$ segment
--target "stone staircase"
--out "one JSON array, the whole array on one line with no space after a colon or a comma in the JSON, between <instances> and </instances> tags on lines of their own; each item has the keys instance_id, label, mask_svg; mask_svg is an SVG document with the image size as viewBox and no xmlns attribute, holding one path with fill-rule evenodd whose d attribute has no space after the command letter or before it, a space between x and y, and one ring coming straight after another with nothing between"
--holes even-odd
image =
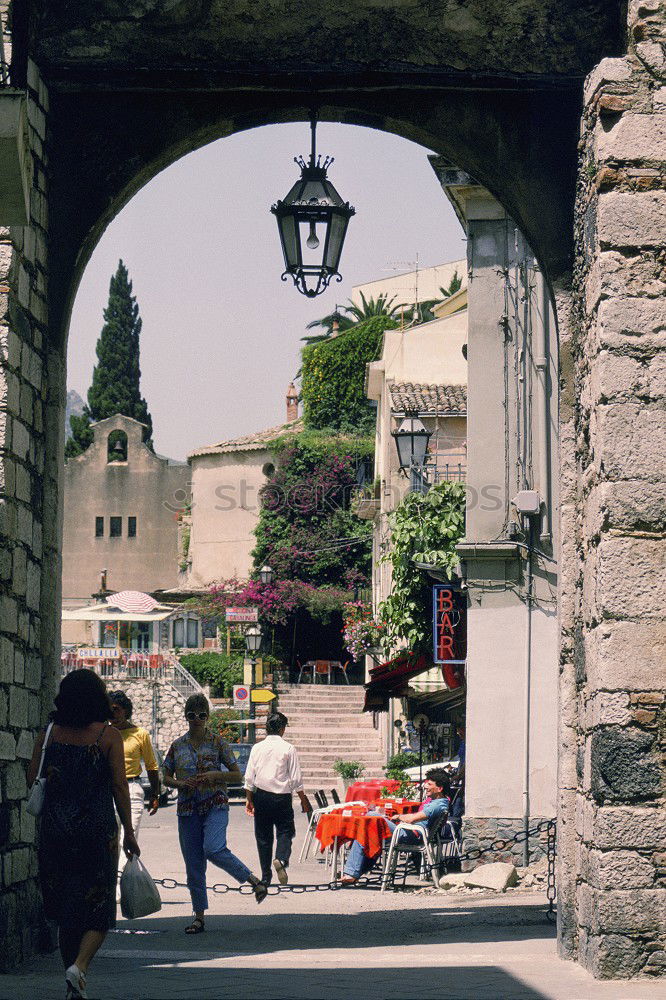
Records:
<instances>
[{"instance_id":1,"label":"stone staircase","mask_svg":"<svg viewBox=\"0 0 666 1000\"><path fill-rule=\"evenodd\" d=\"M365 767L364 778L383 777L384 757L379 733L373 728L372 714L362 712L365 691L362 686L321 685L281 685L278 690L280 711L288 717L289 723L285 738L297 748L302 769L305 789L309 792L322 787L329 794L332 787L341 788L340 780L331 768L337 759L361 761Z\"/></svg>"}]
</instances>

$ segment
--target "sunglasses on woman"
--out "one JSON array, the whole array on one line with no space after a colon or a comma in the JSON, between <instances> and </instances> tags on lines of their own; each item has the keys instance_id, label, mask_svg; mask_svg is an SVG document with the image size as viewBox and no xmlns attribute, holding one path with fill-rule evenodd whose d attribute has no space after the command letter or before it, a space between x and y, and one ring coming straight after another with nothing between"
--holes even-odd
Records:
<instances>
[{"instance_id":1,"label":"sunglasses on woman","mask_svg":"<svg viewBox=\"0 0 666 1000\"><path fill-rule=\"evenodd\" d=\"M191 721L198 720L203 721L208 718L208 712L187 712L186 715L186 720Z\"/></svg>"}]
</instances>

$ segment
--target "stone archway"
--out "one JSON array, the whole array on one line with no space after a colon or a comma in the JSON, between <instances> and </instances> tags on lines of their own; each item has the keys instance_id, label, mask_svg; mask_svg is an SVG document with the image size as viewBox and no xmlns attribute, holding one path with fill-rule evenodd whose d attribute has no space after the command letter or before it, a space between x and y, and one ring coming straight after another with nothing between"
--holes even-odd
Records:
<instances>
[{"instance_id":1,"label":"stone archway","mask_svg":"<svg viewBox=\"0 0 666 1000\"><path fill-rule=\"evenodd\" d=\"M666 643L663 592L664 472L656 460L663 443L663 265L659 249L666 217L662 32L663 7L658 0L629 4L629 41L625 42L621 2L565 0L454 4L432 22L422 6L379 0L370 11L344 0L289 18L272 4L208 4L185 0L164 10L155 3L117 11L114 3L69 5L15 0L12 83L28 90L28 138L31 157L30 226L1 236L0 302L5 374L2 529L8 542L2 560L0 712L8 717L1 734L5 895L0 906L0 924L19 928L7 937L6 963L14 963L31 944L16 915L34 927L39 905L30 866L35 831L21 807L31 735L50 700L58 659L60 506L65 333L75 288L96 239L119 208L164 165L211 139L269 121L305 119L315 91L323 116L388 129L429 146L469 172L504 204L531 242L556 292L560 330L562 531L565 542L561 590L560 931L561 949L601 976L664 970L663 841L656 726L664 690L658 678ZM638 786L627 777L636 767L648 777ZM573 310L565 288L574 265Z\"/></svg>"}]
</instances>

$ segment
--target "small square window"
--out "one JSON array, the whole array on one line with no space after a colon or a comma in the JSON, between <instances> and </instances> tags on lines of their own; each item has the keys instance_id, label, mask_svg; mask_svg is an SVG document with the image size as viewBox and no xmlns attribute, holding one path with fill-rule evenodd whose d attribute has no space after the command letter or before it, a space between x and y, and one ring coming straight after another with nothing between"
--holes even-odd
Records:
<instances>
[{"instance_id":1,"label":"small square window","mask_svg":"<svg viewBox=\"0 0 666 1000\"><path fill-rule=\"evenodd\" d=\"M95 519L95 537L103 537L104 533L104 516L97 516Z\"/></svg>"},{"instance_id":2,"label":"small square window","mask_svg":"<svg viewBox=\"0 0 666 1000\"><path fill-rule=\"evenodd\" d=\"M121 537L122 531L122 518L118 516L110 516L110 537Z\"/></svg>"},{"instance_id":3,"label":"small square window","mask_svg":"<svg viewBox=\"0 0 666 1000\"><path fill-rule=\"evenodd\" d=\"M129 516L127 520L127 534L129 538L136 538L137 529L137 521L136 516Z\"/></svg>"}]
</instances>

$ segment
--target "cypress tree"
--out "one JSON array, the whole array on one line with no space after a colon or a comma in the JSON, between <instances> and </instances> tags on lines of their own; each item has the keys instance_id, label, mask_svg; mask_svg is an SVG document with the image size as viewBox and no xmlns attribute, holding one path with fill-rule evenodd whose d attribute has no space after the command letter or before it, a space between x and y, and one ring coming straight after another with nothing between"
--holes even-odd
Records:
<instances>
[{"instance_id":1,"label":"cypress tree","mask_svg":"<svg viewBox=\"0 0 666 1000\"><path fill-rule=\"evenodd\" d=\"M103 313L104 325L97 343L96 351L98 362L94 369L83 416L70 418L72 436L66 445L66 457L76 456L87 448L93 440L91 421L98 421L119 413L147 425L143 433L143 442L152 449L152 420L145 401L140 392L140 335L142 323L126 267L120 259L115 275L111 278L108 304Z\"/></svg>"}]
</instances>

